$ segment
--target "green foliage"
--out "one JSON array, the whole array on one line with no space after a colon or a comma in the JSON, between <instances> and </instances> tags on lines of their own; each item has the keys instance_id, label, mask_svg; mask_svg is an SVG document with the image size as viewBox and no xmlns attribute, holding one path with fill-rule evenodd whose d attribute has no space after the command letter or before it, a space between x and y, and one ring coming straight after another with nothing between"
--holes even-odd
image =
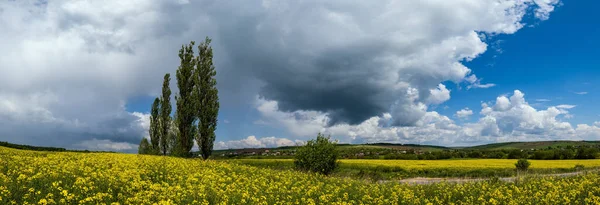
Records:
<instances>
[{"instance_id":1,"label":"green foliage","mask_svg":"<svg viewBox=\"0 0 600 205\"><path fill-rule=\"evenodd\" d=\"M599 152L598 148L585 147L577 150L577 152L575 156L576 159L596 159Z\"/></svg>"},{"instance_id":2,"label":"green foliage","mask_svg":"<svg viewBox=\"0 0 600 205\"><path fill-rule=\"evenodd\" d=\"M153 103L151 108L150 125L149 133L150 137L150 147L152 151L152 153L157 154L159 153L160 134L160 118L159 116L160 102L159 98L156 98Z\"/></svg>"},{"instance_id":3,"label":"green foliage","mask_svg":"<svg viewBox=\"0 0 600 205\"><path fill-rule=\"evenodd\" d=\"M14 144L6 142L1 142L0 140L0 146L5 147L24 150L44 151L50 151L59 152L68 151L64 148L50 147L46 147L34 146L26 145Z\"/></svg>"},{"instance_id":4,"label":"green foliage","mask_svg":"<svg viewBox=\"0 0 600 205\"><path fill-rule=\"evenodd\" d=\"M145 138L143 138L140 143L138 149L138 154L152 154L153 152L151 145L147 139Z\"/></svg>"},{"instance_id":5,"label":"green foliage","mask_svg":"<svg viewBox=\"0 0 600 205\"><path fill-rule=\"evenodd\" d=\"M530 165L530 162L526 159L522 158L524 159L519 159L515 165L516 169L519 171L527 171Z\"/></svg>"},{"instance_id":6,"label":"green foliage","mask_svg":"<svg viewBox=\"0 0 600 205\"><path fill-rule=\"evenodd\" d=\"M215 132L217 124L217 119L219 108L219 104L218 91L216 87L217 82L215 78L216 72L212 59L213 59L213 53L212 48L210 45L211 39L207 37L204 42L198 46L199 54L196 60L196 67L194 79L194 82L196 86L194 90L194 97L196 101L198 122L198 133L196 136L196 142L199 147L201 155L205 160L209 158L212 153L215 139Z\"/></svg>"},{"instance_id":7,"label":"green foliage","mask_svg":"<svg viewBox=\"0 0 600 205\"><path fill-rule=\"evenodd\" d=\"M170 102L171 92L169 85L170 81L170 75L168 72L164 77L162 91L160 113L160 149L163 155L166 155L168 150L170 149L171 143L168 143L170 135L169 136L169 131L171 127L171 119L170 115L172 110L172 107Z\"/></svg>"},{"instance_id":8,"label":"green foliage","mask_svg":"<svg viewBox=\"0 0 600 205\"><path fill-rule=\"evenodd\" d=\"M294 161L294 164L297 169L305 171L309 171L319 173L326 175L330 174L338 167L338 163L337 159L339 154L336 148L336 142L330 141L330 137L326 137L320 133L319 133L316 139L308 141L307 144L299 148L296 154L296 157Z\"/></svg>"},{"instance_id":9,"label":"green foliage","mask_svg":"<svg viewBox=\"0 0 600 205\"><path fill-rule=\"evenodd\" d=\"M174 151L174 155L184 157L190 157L190 152L193 146L193 138L195 135L194 123L196 119L196 108L193 93L195 84L194 81L194 69L196 62L194 55L193 47L195 43L193 40L188 46L182 46L179 52L180 61L180 65L177 70L176 75L179 92L178 96L175 97L176 101L176 108L177 122L179 133L177 141L177 147Z\"/></svg>"},{"instance_id":10,"label":"green foliage","mask_svg":"<svg viewBox=\"0 0 600 205\"><path fill-rule=\"evenodd\" d=\"M166 142L168 144L167 147L167 154L171 155L172 156L177 156L177 152L176 150L178 146L178 140L179 134L178 127L177 123L176 116L170 122L169 130L167 135Z\"/></svg>"},{"instance_id":11,"label":"green foliage","mask_svg":"<svg viewBox=\"0 0 600 205\"><path fill-rule=\"evenodd\" d=\"M581 171L585 169L585 166L581 164L576 164L578 165L575 165L574 169L577 171Z\"/></svg>"}]
</instances>

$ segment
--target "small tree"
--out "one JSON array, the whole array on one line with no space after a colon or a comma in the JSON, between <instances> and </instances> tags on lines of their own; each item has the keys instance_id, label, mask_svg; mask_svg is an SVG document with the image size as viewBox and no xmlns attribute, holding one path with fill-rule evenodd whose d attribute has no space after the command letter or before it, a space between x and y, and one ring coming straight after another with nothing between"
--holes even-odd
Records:
<instances>
[{"instance_id":1,"label":"small tree","mask_svg":"<svg viewBox=\"0 0 600 205\"><path fill-rule=\"evenodd\" d=\"M336 142L330 141L330 137L326 137L319 132L316 139L308 141L307 144L299 148L298 148L294 162L297 169L305 171L317 172L322 174L327 175L334 171L338 167L337 159L339 155L336 149Z\"/></svg>"},{"instance_id":2,"label":"small tree","mask_svg":"<svg viewBox=\"0 0 600 205\"><path fill-rule=\"evenodd\" d=\"M170 115L172 110L171 102L170 101L171 95L171 91L169 86L170 80L170 75L168 72L164 77L163 85L162 90L162 94L160 104L161 105L160 110L160 150L164 156L166 155L170 145L168 142L170 126L171 126L171 119Z\"/></svg>"},{"instance_id":3,"label":"small tree","mask_svg":"<svg viewBox=\"0 0 600 205\"><path fill-rule=\"evenodd\" d=\"M159 147L161 131L160 130L160 118L159 114L160 106L160 102L159 98L156 98L153 103L151 108L150 125L149 133L150 137L150 145L152 152L152 154L158 154L160 149Z\"/></svg>"},{"instance_id":4,"label":"small tree","mask_svg":"<svg viewBox=\"0 0 600 205\"><path fill-rule=\"evenodd\" d=\"M151 146L149 142L146 138L143 138L140 143L139 146L138 150L138 154L150 154L151 152Z\"/></svg>"},{"instance_id":5,"label":"small tree","mask_svg":"<svg viewBox=\"0 0 600 205\"><path fill-rule=\"evenodd\" d=\"M519 171L527 171L530 165L530 163L527 159L521 158L523 159L519 159L515 165L518 172Z\"/></svg>"}]
</instances>

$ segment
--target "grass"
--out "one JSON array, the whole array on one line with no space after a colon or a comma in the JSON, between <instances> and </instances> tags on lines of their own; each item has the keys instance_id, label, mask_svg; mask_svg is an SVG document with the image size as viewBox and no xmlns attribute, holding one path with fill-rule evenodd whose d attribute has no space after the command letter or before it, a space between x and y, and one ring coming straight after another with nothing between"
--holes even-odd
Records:
<instances>
[{"instance_id":1,"label":"grass","mask_svg":"<svg viewBox=\"0 0 600 205\"><path fill-rule=\"evenodd\" d=\"M457 160L340 160L340 166L333 174L334 176L378 180L382 180L399 179L417 177L455 177L474 178L505 177L516 176L515 164L517 160L499 159L461 159ZM528 173L533 174L548 174L563 173L579 171L575 166L582 165L587 169L594 169L600 167L600 160L530 160L531 166ZM241 159L228 161L236 163L258 167L282 170L290 170L294 169L293 160L289 159Z\"/></svg>"}]
</instances>

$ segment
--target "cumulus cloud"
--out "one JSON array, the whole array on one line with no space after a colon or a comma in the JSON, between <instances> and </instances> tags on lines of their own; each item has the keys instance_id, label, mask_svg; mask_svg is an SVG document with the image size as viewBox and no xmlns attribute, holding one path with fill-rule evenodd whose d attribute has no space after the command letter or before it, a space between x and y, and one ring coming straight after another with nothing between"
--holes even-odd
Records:
<instances>
[{"instance_id":1,"label":"cumulus cloud","mask_svg":"<svg viewBox=\"0 0 600 205\"><path fill-rule=\"evenodd\" d=\"M465 108L456 112L456 117L463 119L469 118L472 114L473 116L473 111L471 110L467 107L468 108Z\"/></svg>"},{"instance_id":2,"label":"cumulus cloud","mask_svg":"<svg viewBox=\"0 0 600 205\"><path fill-rule=\"evenodd\" d=\"M471 60L486 51L487 45L481 37L515 33L526 24L522 19L531 10L539 20L547 19L558 0L527 0L517 1L473 0L432 2L420 1L387 1L376 4L362 1L285 1L241 2L230 4L207 1L145 1L125 2L116 0L102 1L24 1L0 1L0 97L3 101L0 110L1 119L10 122L0 124L3 139L29 144L42 143L71 147L92 139L122 143L135 143L147 134L139 114L130 113L124 108L130 98L142 96L158 96L163 73L174 72L178 64L177 51L181 44L208 36L213 37L217 75L223 109L254 99L257 93L266 100L277 102L277 109L297 120L311 119L306 129L317 129L327 116L327 125L348 124L357 125L385 113L392 115L387 124L397 126L416 126L428 114L427 105L441 103L450 98L448 90L440 86L440 82L468 83L473 87L489 87L493 84L482 84L462 62Z\"/></svg>"},{"instance_id":3,"label":"cumulus cloud","mask_svg":"<svg viewBox=\"0 0 600 205\"><path fill-rule=\"evenodd\" d=\"M328 115L321 113L313 113L321 119L318 124L313 120L308 120L294 117L294 114L274 109L268 111L277 115L269 114L271 122L285 122L271 125L287 127L294 136L305 139L313 137L317 132L328 133L344 142L362 143L368 142L420 143L442 145L468 145L497 142L517 141L552 140L562 139L571 140L598 140L600 136L600 122L590 125L580 124L573 128L570 123L562 121L558 117L569 115L568 109L575 106L565 105L553 106L543 110L538 110L532 107L525 99L525 94L516 89L510 96L499 96L493 103L482 103L481 116L476 122L470 123L458 124L447 117L433 111L426 112L422 118L413 126L389 126L389 122L393 117L388 113L368 119L357 125L343 124L332 126L327 126ZM473 110L466 108L457 112L456 117L473 115ZM300 127L312 127L304 132L293 132L294 124ZM276 105L278 102L261 100L262 103Z\"/></svg>"},{"instance_id":4,"label":"cumulus cloud","mask_svg":"<svg viewBox=\"0 0 600 205\"><path fill-rule=\"evenodd\" d=\"M434 104L440 104L450 99L450 90L447 89L445 85L441 84L440 83L436 89L431 89L430 91L430 95L428 101L429 103Z\"/></svg>"},{"instance_id":5,"label":"cumulus cloud","mask_svg":"<svg viewBox=\"0 0 600 205\"><path fill-rule=\"evenodd\" d=\"M294 141L284 138L269 137L257 138L254 136L248 136L247 138L239 140L225 141L220 141L215 143L214 149L229 149L252 148L266 148L286 146L292 146L297 145L303 143L300 141Z\"/></svg>"}]
</instances>

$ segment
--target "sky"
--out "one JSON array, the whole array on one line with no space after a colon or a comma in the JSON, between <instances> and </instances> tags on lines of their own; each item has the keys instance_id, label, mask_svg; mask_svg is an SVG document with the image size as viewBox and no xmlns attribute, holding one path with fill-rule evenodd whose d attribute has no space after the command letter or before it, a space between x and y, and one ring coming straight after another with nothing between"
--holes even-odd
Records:
<instances>
[{"instance_id":1,"label":"sky","mask_svg":"<svg viewBox=\"0 0 600 205\"><path fill-rule=\"evenodd\" d=\"M591 1L527 0L493 0L355 1L351 0L307 1L288 1L142 0L122 1L20 0L16 1L0 1L0 141L41 146L53 146L77 149L136 152L139 141L148 135L150 104L160 93L164 73L174 74L179 64L178 52L181 46L192 41L201 42L207 35L212 41L221 108L219 113L215 149L282 146L298 144L313 138L320 132L344 143L412 143L448 146L465 146L509 141L570 140L600 140L600 111L597 107L600 73L598 12L594 10L600 3ZM176 95L177 89L174 78L170 85Z\"/></svg>"}]
</instances>

